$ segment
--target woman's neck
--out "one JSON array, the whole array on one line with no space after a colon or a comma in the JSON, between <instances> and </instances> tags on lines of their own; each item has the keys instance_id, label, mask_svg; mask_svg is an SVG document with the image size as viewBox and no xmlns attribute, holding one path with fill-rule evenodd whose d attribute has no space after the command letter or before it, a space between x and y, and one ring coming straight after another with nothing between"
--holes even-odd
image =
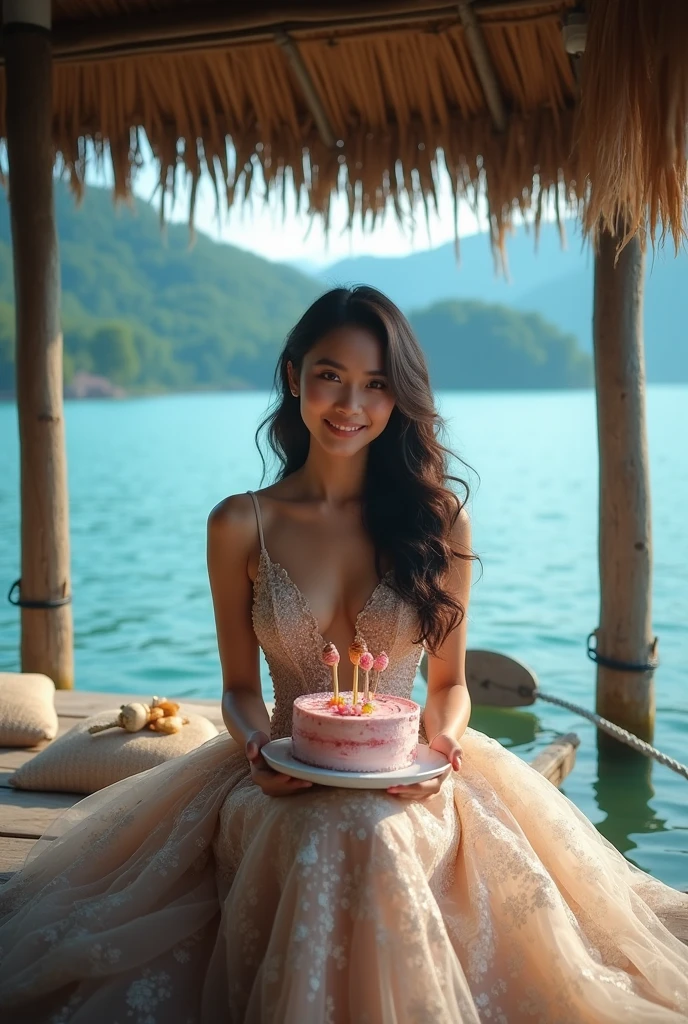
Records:
<instances>
[{"instance_id":1,"label":"woman's neck","mask_svg":"<svg viewBox=\"0 0 688 1024\"><path fill-rule=\"evenodd\" d=\"M363 493L368 454L367 447L351 457L335 457L312 442L306 462L298 473L304 492L309 498L337 505L353 501L360 501Z\"/></svg>"}]
</instances>

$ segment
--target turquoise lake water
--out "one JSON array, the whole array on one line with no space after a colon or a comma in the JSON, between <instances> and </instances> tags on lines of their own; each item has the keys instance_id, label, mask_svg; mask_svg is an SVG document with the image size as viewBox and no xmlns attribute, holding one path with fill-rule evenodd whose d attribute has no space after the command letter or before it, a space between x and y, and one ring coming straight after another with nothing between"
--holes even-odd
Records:
<instances>
[{"instance_id":1,"label":"turquoise lake water","mask_svg":"<svg viewBox=\"0 0 688 1024\"><path fill-rule=\"evenodd\" d=\"M108 403L67 403L77 687L84 689L207 697L220 696L220 677L205 562L206 513L226 494L258 486L261 470L252 435L269 398L264 393L160 397ZM474 545L484 564L476 571L469 615L469 646L499 650L524 660L537 672L542 690L594 709L594 666L585 655L586 636L597 624L597 467L594 392L443 393L439 403L449 422L451 444L479 473L471 504ZM598 752L594 727L573 714L540 702L526 710L489 712L476 708L471 724L495 736L528 760L557 734L574 730L582 737L576 766L563 790L632 861L675 886L688 890L688 781L639 755L620 759ZM660 639L661 666L657 673L657 746L684 762L688 759L688 468L688 386L654 386L648 394L655 549L654 628ZM0 670L18 670L18 613L3 598L19 571L18 449L15 407L0 405ZM270 679L264 672L265 696L270 699ZM424 700L420 678L414 696Z\"/></svg>"}]
</instances>

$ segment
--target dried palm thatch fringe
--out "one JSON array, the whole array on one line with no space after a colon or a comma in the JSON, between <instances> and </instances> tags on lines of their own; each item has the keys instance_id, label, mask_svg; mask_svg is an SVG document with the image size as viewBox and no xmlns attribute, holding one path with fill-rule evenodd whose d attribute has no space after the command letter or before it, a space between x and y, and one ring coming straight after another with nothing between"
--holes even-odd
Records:
<instances>
[{"instance_id":1,"label":"dried palm thatch fringe","mask_svg":"<svg viewBox=\"0 0 688 1024\"><path fill-rule=\"evenodd\" d=\"M184 173L191 178L191 223L198 181L204 172L210 176L219 204L253 196L259 165L269 194L284 200L292 188L302 208L330 223L333 196L343 193L348 203L348 226L360 221L370 229L390 210L404 222L410 209L421 216L437 204L440 177L448 173L456 201L464 198L476 205L481 194L487 197L491 234L497 252L501 252L516 211L528 211L537 222L543 210L543 193L551 193L561 205L581 200L571 159L575 82L561 42L558 10L545 4L543 17L484 23L485 39L510 116L506 132L495 133L459 20L443 20L441 29L423 26L385 32L353 32L301 40L299 50L337 140L333 147L324 144L297 79L279 45L264 43L178 55L169 53L82 63L56 63L54 70L54 136L61 163L77 195L83 192L89 141L97 162L111 161L116 197L127 198L140 157L143 132L160 164L161 216L164 220ZM0 78L0 119L4 105Z\"/></svg>"},{"instance_id":2,"label":"dried palm thatch fringe","mask_svg":"<svg viewBox=\"0 0 688 1024\"><path fill-rule=\"evenodd\" d=\"M579 118L576 133L580 170L591 183L585 209L585 229L592 234L624 224L621 246L638 232L654 240L659 229L661 241L670 233L677 250L686 237L688 90L688 2L678 0L589 0L589 26L582 78Z\"/></svg>"},{"instance_id":3,"label":"dried palm thatch fringe","mask_svg":"<svg viewBox=\"0 0 688 1024\"><path fill-rule=\"evenodd\" d=\"M456 201L486 199L492 240L498 260L504 260L504 244L517 211L538 224L550 199L558 212L583 210L588 232L615 224L623 212L627 236L644 229L647 209L650 233L671 231L677 245L683 237L686 190L685 137L688 114L688 2L678 0L590 0L590 27L578 122L575 118L577 85L561 39L560 10L544 2L536 17L493 18L480 14L485 43L508 114L506 131L495 132L458 17L388 30L311 31L298 42L300 55L337 142L326 146L285 53L274 42L93 61L54 64L54 134L56 153L78 197L84 189L87 153L111 164L116 197L129 198L145 134L159 163L160 212L163 222L185 174L191 181L189 220L192 225L199 178L209 174L219 206L254 197L260 166L268 195L283 202L293 190L300 208L330 224L333 197L346 196L349 223L371 228L390 212L406 223L409 210L421 216L437 205L440 179L447 174ZM3 135L4 79L0 74L0 131Z\"/></svg>"}]
</instances>

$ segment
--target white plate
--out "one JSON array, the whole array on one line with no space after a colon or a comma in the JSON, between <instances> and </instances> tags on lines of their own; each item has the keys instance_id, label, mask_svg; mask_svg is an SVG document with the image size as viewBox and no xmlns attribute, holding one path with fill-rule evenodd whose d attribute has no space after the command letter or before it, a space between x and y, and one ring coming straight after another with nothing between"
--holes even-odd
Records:
<instances>
[{"instance_id":1,"label":"white plate","mask_svg":"<svg viewBox=\"0 0 688 1024\"><path fill-rule=\"evenodd\" d=\"M435 777L449 770L450 766L445 756L423 744L419 744L415 761L411 766L393 771L381 772L357 772L326 769L308 765L294 758L292 751L292 741L290 737L269 741L261 751L267 763L275 770L294 777L329 786L359 789L385 789L390 786L418 783Z\"/></svg>"}]
</instances>

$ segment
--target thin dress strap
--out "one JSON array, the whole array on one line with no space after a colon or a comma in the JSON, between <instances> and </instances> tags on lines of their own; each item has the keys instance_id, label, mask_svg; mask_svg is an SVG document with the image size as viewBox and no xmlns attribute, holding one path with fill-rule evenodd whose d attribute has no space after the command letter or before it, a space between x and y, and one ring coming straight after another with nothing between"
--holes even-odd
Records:
<instances>
[{"instance_id":1,"label":"thin dress strap","mask_svg":"<svg viewBox=\"0 0 688 1024\"><path fill-rule=\"evenodd\" d=\"M261 551L266 551L261 513L259 503L256 494L252 491L246 492L249 494L253 502L257 523L260 542L261 547Z\"/></svg>"}]
</instances>

